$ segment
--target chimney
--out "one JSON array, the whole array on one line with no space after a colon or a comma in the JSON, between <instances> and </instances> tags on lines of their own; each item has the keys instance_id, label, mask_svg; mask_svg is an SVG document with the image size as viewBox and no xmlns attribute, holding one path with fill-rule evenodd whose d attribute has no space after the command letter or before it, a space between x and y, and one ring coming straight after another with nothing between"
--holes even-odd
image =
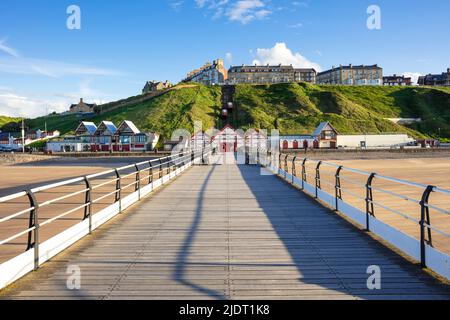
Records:
<instances>
[{"instance_id":1,"label":"chimney","mask_svg":"<svg viewBox=\"0 0 450 320\"><path fill-rule=\"evenodd\" d=\"M80 104L84 103L83 102L83 98L80 98Z\"/></svg>"},{"instance_id":2,"label":"chimney","mask_svg":"<svg viewBox=\"0 0 450 320\"><path fill-rule=\"evenodd\" d=\"M448 67L447 72L450 76L450 68L449 69Z\"/></svg>"},{"instance_id":3,"label":"chimney","mask_svg":"<svg viewBox=\"0 0 450 320\"><path fill-rule=\"evenodd\" d=\"M352 64L350 62L349 67L352 68Z\"/></svg>"}]
</instances>

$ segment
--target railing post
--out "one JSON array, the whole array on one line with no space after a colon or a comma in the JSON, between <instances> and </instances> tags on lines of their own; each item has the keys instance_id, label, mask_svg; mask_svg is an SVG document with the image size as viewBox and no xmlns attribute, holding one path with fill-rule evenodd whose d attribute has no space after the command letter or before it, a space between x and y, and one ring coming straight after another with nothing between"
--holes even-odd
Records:
<instances>
[{"instance_id":1,"label":"railing post","mask_svg":"<svg viewBox=\"0 0 450 320\"><path fill-rule=\"evenodd\" d=\"M432 245L431 230L428 226L430 225L429 207L428 206L429 198L435 187L433 186L428 186L425 190L422 196L420 203L421 208L420 231L420 240L421 262L421 267L424 268L426 267L426 243ZM426 227L428 231L428 240L425 239L426 232L424 231Z\"/></svg>"},{"instance_id":2,"label":"railing post","mask_svg":"<svg viewBox=\"0 0 450 320\"><path fill-rule=\"evenodd\" d=\"M153 183L153 166L151 161L149 161L149 181L148 185L149 184Z\"/></svg>"},{"instance_id":3,"label":"railing post","mask_svg":"<svg viewBox=\"0 0 450 320\"><path fill-rule=\"evenodd\" d=\"M372 187L373 179L375 178L376 174L377 173L371 173L367 181L366 186L366 231L370 231L370 216L374 216L373 192Z\"/></svg>"},{"instance_id":4,"label":"railing post","mask_svg":"<svg viewBox=\"0 0 450 320\"><path fill-rule=\"evenodd\" d=\"M318 198L318 190L321 189L321 182L320 171L320 167L322 163L322 161L319 161L316 167L315 185L315 198Z\"/></svg>"},{"instance_id":5,"label":"railing post","mask_svg":"<svg viewBox=\"0 0 450 320\"><path fill-rule=\"evenodd\" d=\"M278 166L279 170L278 170L277 174L279 174L279 172L282 168L282 162L281 157L282 159L282 153L280 153L278 157Z\"/></svg>"},{"instance_id":6,"label":"railing post","mask_svg":"<svg viewBox=\"0 0 450 320\"><path fill-rule=\"evenodd\" d=\"M163 169L164 171L163 167L163 163L161 157L159 160L160 163L159 170L160 168L159 173L159 178L160 180L163 176Z\"/></svg>"},{"instance_id":7,"label":"railing post","mask_svg":"<svg viewBox=\"0 0 450 320\"><path fill-rule=\"evenodd\" d=\"M285 177L286 179L288 172L288 162L287 160L289 155L287 153L284 160L284 165Z\"/></svg>"},{"instance_id":8,"label":"railing post","mask_svg":"<svg viewBox=\"0 0 450 320\"><path fill-rule=\"evenodd\" d=\"M26 190L27 196L29 200L30 208L33 207L34 209L30 211L29 228L35 227L34 229L28 233L28 244L27 251L32 248L34 249L34 270L37 270L39 267L39 246L40 242L39 233L40 229L39 218L38 211L39 213L39 205L37 200L34 194L31 190ZM34 236L32 240L32 232Z\"/></svg>"},{"instance_id":9,"label":"railing post","mask_svg":"<svg viewBox=\"0 0 450 320\"><path fill-rule=\"evenodd\" d=\"M140 180L140 170L137 164L135 164L136 173L135 184L135 191L139 192L138 193L138 197L139 201L141 199L140 186L141 185Z\"/></svg>"},{"instance_id":10,"label":"railing post","mask_svg":"<svg viewBox=\"0 0 450 320\"><path fill-rule=\"evenodd\" d=\"M117 178L116 185L116 193L115 202L119 202L119 211L121 214L122 210L122 195L121 180L121 176L118 170L116 169L115 168L116 178Z\"/></svg>"},{"instance_id":11,"label":"railing post","mask_svg":"<svg viewBox=\"0 0 450 320\"><path fill-rule=\"evenodd\" d=\"M302 163L302 190L304 190L305 186L306 181L307 182L306 165L307 158L304 158L303 162Z\"/></svg>"},{"instance_id":12,"label":"railing post","mask_svg":"<svg viewBox=\"0 0 450 320\"><path fill-rule=\"evenodd\" d=\"M87 191L86 190L85 200L86 208L85 206L84 216L83 220L89 219L89 234L93 233L92 232L92 185L88 177L86 176L85 175L84 179Z\"/></svg>"},{"instance_id":13,"label":"railing post","mask_svg":"<svg viewBox=\"0 0 450 320\"><path fill-rule=\"evenodd\" d=\"M339 210L338 206L339 200L342 200L342 194L341 183L340 174L343 168L343 166L339 166L336 172L335 177L336 178L335 183L335 208L337 212Z\"/></svg>"},{"instance_id":14,"label":"railing post","mask_svg":"<svg viewBox=\"0 0 450 320\"><path fill-rule=\"evenodd\" d=\"M298 156L294 156L294 157L292 161L292 184L296 183L295 182L296 172L296 166L295 164L297 157Z\"/></svg>"}]
</instances>

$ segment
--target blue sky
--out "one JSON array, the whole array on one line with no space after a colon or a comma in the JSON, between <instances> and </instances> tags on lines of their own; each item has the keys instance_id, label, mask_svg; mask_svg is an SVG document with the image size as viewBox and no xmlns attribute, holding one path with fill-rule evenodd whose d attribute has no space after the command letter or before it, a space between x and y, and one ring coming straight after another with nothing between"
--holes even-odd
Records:
<instances>
[{"instance_id":1,"label":"blue sky","mask_svg":"<svg viewBox=\"0 0 450 320\"><path fill-rule=\"evenodd\" d=\"M64 111L81 97L99 103L139 94L146 80L169 80L176 83L189 71L219 57L225 58L226 64L277 63L292 63L297 66L314 66L322 70L341 64L380 64L386 74L413 74L440 73L450 67L450 49L448 16L450 0L421 1L417 0L201 0L69 0L1 0L0 5L0 114L19 116L36 116L52 111ZM81 30L70 30L66 27L67 9L72 4L81 8ZM367 9L370 5L378 5L381 10L381 30L368 30L366 23L368 18Z\"/></svg>"}]
</instances>

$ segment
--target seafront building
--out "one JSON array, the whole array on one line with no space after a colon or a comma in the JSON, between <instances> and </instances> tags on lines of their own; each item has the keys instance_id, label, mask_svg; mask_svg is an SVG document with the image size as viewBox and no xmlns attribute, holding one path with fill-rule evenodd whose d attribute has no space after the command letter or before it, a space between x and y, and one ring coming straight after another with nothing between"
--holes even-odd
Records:
<instances>
[{"instance_id":1,"label":"seafront building","mask_svg":"<svg viewBox=\"0 0 450 320\"><path fill-rule=\"evenodd\" d=\"M347 66L340 65L337 69L334 65L331 69L317 74L317 84L342 85L355 85L359 86L364 85L383 85L383 69L376 64L367 66L363 65L359 65L355 66L351 64Z\"/></svg>"},{"instance_id":2,"label":"seafront building","mask_svg":"<svg viewBox=\"0 0 450 320\"><path fill-rule=\"evenodd\" d=\"M172 85L167 79L165 82L152 80L154 81L147 81L142 91L143 95L144 94L152 92L156 92L171 88L173 86Z\"/></svg>"},{"instance_id":3,"label":"seafront building","mask_svg":"<svg viewBox=\"0 0 450 320\"><path fill-rule=\"evenodd\" d=\"M303 135L279 136L280 150L287 150L312 149L337 149L376 148L386 148L412 146L416 144L416 140L410 137L406 134L367 134L345 135L340 134L329 122L322 122L311 135Z\"/></svg>"},{"instance_id":4,"label":"seafront building","mask_svg":"<svg viewBox=\"0 0 450 320\"><path fill-rule=\"evenodd\" d=\"M54 140L47 143L46 150L51 153L64 152L141 152L153 150L159 140L159 134L153 133L144 133L139 130L132 121L125 120L120 123L117 128L114 123L108 121L104 121L100 123L98 127L92 122L81 122L75 131L74 136L67 136L60 140L56 141Z\"/></svg>"},{"instance_id":5,"label":"seafront building","mask_svg":"<svg viewBox=\"0 0 450 320\"><path fill-rule=\"evenodd\" d=\"M96 104L93 104L85 103L82 97L80 100L78 104L72 104L69 109L69 112L72 113L94 113L95 111Z\"/></svg>"},{"instance_id":6,"label":"seafront building","mask_svg":"<svg viewBox=\"0 0 450 320\"><path fill-rule=\"evenodd\" d=\"M280 65L264 65L266 66L258 65L248 66L244 65L240 66L232 66L228 72L229 77L228 80L228 84L270 84L283 83L302 82L316 83L316 70L311 68L307 69L294 68L292 65Z\"/></svg>"},{"instance_id":7,"label":"seafront building","mask_svg":"<svg viewBox=\"0 0 450 320\"><path fill-rule=\"evenodd\" d=\"M386 86L411 86L412 84L412 79L411 77L399 76L395 74L392 76L384 76L383 79L383 85Z\"/></svg>"},{"instance_id":8,"label":"seafront building","mask_svg":"<svg viewBox=\"0 0 450 320\"><path fill-rule=\"evenodd\" d=\"M418 81L418 85L423 86L450 86L450 67L449 69L448 67L447 72L443 72L442 74L427 74L429 75L419 77Z\"/></svg>"},{"instance_id":9,"label":"seafront building","mask_svg":"<svg viewBox=\"0 0 450 320\"><path fill-rule=\"evenodd\" d=\"M186 77L182 82L195 82L200 83L206 85L215 85L224 84L228 78L228 72L225 68L223 59L217 59L211 63L209 62L199 69L194 70L188 73Z\"/></svg>"}]
</instances>

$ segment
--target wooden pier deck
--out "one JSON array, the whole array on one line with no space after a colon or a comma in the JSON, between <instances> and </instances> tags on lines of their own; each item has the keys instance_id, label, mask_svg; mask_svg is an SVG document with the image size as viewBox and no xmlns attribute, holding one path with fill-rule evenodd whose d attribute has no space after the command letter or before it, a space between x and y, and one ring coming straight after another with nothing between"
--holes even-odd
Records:
<instances>
[{"instance_id":1,"label":"wooden pier deck","mask_svg":"<svg viewBox=\"0 0 450 320\"><path fill-rule=\"evenodd\" d=\"M450 299L450 287L438 281L315 201L275 176L260 175L260 167L231 165L195 166L177 179L102 227L46 264L41 269L26 276L9 288L0 292L0 299L312 299ZM381 268L381 290L368 290L367 285L367 267L375 264ZM81 272L80 290L68 290L68 266L77 266Z\"/></svg>"}]
</instances>

